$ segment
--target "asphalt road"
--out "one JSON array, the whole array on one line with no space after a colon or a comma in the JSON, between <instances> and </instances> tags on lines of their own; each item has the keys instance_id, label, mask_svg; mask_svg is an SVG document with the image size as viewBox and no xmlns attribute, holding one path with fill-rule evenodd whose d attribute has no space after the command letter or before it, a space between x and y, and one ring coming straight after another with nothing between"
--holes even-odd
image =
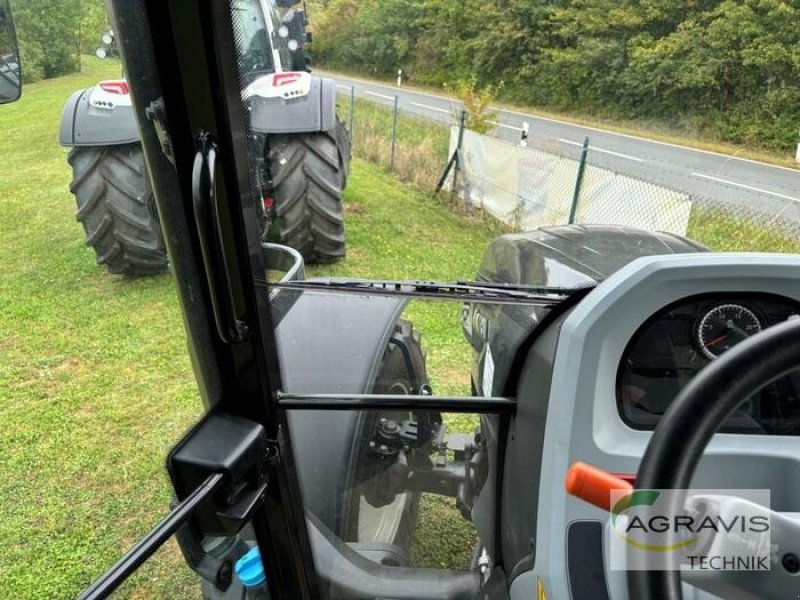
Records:
<instances>
[{"instance_id":1,"label":"asphalt road","mask_svg":"<svg viewBox=\"0 0 800 600\"><path fill-rule=\"evenodd\" d=\"M518 142L523 123L528 122L530 145L556 147L560 153L575 157L579 155L584 138L589 137L589 156L592 164L694 195L761 209L773 214L780 212L783 217L800 221L800 170L772 165L731 155L726 155L570 123L510 110L499 109L496 135ZM328 73L323 74L336 80L339 94L347 95L354 86L356 95L391 106L397 94L399 110L446 123L453 123L460 104L449 97Z\"/></svg>"}]
</instances>

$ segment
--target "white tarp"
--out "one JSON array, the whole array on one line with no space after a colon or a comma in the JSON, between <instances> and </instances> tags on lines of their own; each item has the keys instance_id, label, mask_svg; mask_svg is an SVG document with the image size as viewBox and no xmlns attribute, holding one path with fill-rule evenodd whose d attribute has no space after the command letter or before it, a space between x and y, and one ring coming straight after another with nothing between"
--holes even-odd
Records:
<instances>
[{"instance_id":1,"label":"white tarp","mask_svg":"<svg viewBox=\"0 0 800 600\"><path fill-rule=\"evenodd\" d=\"M522 147L503 140L465 130L462 145L459 187L469 202L517 229L527 230L543 226L568 223L578 171L578 161L538 149ZM650 183L587 164L584 174L575 219L576 223L625 225L647 230L667 231L685 236L691 210L691 202L687 195ZM457 143L458 131L454 126L451 130L450 150L451 156Z\"/></svg>"}]
</instances>

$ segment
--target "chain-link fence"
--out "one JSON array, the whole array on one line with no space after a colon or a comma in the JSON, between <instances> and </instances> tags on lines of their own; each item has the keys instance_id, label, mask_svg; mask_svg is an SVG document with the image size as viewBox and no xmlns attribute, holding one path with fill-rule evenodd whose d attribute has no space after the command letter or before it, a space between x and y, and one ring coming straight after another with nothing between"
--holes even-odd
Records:
<instances>
[{"instance_id":1,"label":"chain-link fence","mask_svg":"<svg viewBox=\"0 0 800 600\"><path fill-rule=\"evenodd\" d=\"M800 252L800 204L793 198L730 186L724 178L683 171L668 164L652 162L593 146L590 138L580 141L548 137L500 123L492 136L461 129L457 112L440 109L437 113L410 115L399 109L397 97L339 86L339 112L352 128L354 155L389 169L419 189L432 190L438 182L461 198L467 210L480 209L501 221L509 228L517 231L567 223L621 225L685 235L718 250L745 251Z\"/></svg>"},{"instance_id":2,"label":"chain-link fence","mask_svg":"<svg viewBox=\"0 0 800 600\"><path fill-rule=\"evenodd\" d=\"M397 96L363 92L356 93L355 89L349 86L337 86L337 103L338 113L348 126L351 133L354 156L390 169L403 180L420 189L427 190L433 188L448 157L449 125L405 113L399 109Z\"/></svg>"}]
</instances>

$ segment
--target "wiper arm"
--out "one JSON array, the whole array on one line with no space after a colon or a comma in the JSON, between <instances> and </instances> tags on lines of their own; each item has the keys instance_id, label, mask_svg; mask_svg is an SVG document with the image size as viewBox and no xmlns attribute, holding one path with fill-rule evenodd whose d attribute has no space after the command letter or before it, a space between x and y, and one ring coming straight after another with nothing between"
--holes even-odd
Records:
<instances>
[{"instance_id":1,"label":"wiper arm","mask_svg":"<svg viewBox=\"0 0 800 600\"><path fill-rule=\"evenodd\" d=\"M472 282L401 281L336 279L318 279L309 281L291 281L269 284L274 288L301 290L315 290L335 292L426 298L452 299L476 303L505 304L526 304L544 306L558 304L571 295L584 289L560 288L542 288L483 282L476 283Z\"/></svg>"}]
</instances>

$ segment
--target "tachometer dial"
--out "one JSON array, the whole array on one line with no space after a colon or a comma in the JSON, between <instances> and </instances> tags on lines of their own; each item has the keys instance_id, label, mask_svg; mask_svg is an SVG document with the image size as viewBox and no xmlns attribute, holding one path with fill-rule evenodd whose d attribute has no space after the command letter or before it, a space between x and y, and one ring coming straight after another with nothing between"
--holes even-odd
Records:
<instances>
[{"instance_id":1,"label":"tachometer dial","mask_svg":"<svg viewBox=\"0 0 800 600\"><path fill-rule=\"evenodd\" d=\"M704 355L711 359L716 358L736 344L762 330L761 322L753 311L741 305L735 304L722 304L712 308L700 319L697 330L697 340L700 348Z\"/></svg>"}]
</instances>

